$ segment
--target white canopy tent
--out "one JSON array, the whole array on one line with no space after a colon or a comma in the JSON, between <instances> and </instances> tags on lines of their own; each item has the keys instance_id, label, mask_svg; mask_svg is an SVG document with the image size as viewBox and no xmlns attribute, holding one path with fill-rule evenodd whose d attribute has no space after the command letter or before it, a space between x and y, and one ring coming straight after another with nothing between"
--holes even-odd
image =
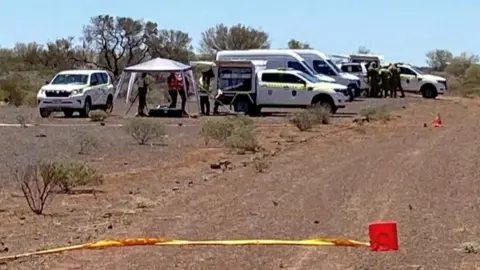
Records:
<instances>
[{"instance_id":1,"label":"white canopy tent","mask_svg":"<svg viewBox=\"0 0 480 270\"><path fill-rule=\"evenodd\" d=\"M167 73L172 72L180 72L184 83L186 78L190 79L190 89L192 89L195 95L197 101L197 105L199 108L199 100L198 93L194 79L194 76L190 66L181 63L173 60L161 58L156 58L145 62L125 68L122 74L116 87L114 98L115 100L117 98L122 88L123 83L127 77L127 74L131 74L127 88L126 103L130 102L130 97L133 89L136 78L138 73L155 72ZM189 95L186 93L187 99Z\"/></svg>"}]
</instances>

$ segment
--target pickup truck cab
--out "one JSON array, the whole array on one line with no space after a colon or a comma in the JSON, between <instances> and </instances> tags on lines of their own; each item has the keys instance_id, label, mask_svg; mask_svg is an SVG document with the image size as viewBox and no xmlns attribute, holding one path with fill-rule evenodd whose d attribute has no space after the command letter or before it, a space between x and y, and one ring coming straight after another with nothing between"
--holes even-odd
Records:
<instances>
[{"instance_id":1,"label":"pickup truck cab","mask_svg":"<svg viewBox=\"0 0 480 270\"><path fill-rule=\"evenodd\" d=\"M102 70L68 70L57 73L51 81L47 81L45 85L41 87L37 94L37 100L40 114L42 118L47 117L54 111L63 111L65 117L71 117L74 112L79 112L81 117L87 117L91 109L102 109L106 111L111 111L113 107L114 86L108 73Z\"/></svg>"},{"instance_id":2,"label":"pickup truck cab","mask_svg":"<svg viewBox=\"0 0 480 270\"><path fill-rule=\"evenodd\" d=\"M317 78L297 70L281 69L279 70L264 70L257 73L258 80L257 91L257 106L262 107L290 107L305 108L312 105L323 107L329 112L334 113L340 108L344 108L349 97L347 87L343 85L323 82Z\"/></svg>"}]
</instances>

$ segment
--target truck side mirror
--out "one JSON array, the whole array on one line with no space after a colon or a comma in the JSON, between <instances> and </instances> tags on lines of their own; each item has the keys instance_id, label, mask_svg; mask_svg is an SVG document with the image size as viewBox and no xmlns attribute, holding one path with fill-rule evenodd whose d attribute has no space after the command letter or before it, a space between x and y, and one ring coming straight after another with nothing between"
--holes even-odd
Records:
<instances>
[{"instance_id":1,"label":"truck side mirror","mask_svg":"<svg viewBox=\"0 0 480 270\"><path fill-rule=\"evenodd\" d=\"M50 84L50 81L46 80L48 81L45 81L45 84Z\"/></svg>"}]
</instances>

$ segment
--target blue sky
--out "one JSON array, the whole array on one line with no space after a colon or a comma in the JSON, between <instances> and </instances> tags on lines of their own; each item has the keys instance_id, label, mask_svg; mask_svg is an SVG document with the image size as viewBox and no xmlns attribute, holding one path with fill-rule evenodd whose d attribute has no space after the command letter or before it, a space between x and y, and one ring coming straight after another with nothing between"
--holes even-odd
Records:
<instances>
[{"instance_id":1,"label":"blue sky","mask_svg":"<svg viewBox=\"0 0 480 270\"><path fill-rule=\"evenodd\" d=\"M140 1L110 0L84 0L80 1L50 0L45 1L31 0L4 0L0 12L0 47L11 47L17 42L36 41L42 43L64 36L80 36L82 27L93 16L106 13L116 16L127 16L155 21L163 28L178 29L189 33L193 39L193 46L197 46L202 31L219 23L230 25L240 23L262 28L270 34L273 47L285 47L289 39L293 38L310 43L315 48L326 53L354 53L361 44L374 52L385 55L387 60L408 62L418 65L425 65L425 52L437 48L445 48L457 54L463 51L480 53L480 36L478 32L478 17L480 10L480 1L476 0L416 0L381 1L377 0L346 0L324 1L303 0L287 1L259 1L249 0L235 1L203 0L144 0ZM374 27L378 35L374 35L373 31L368 29ZM391 36L382 36L381 33L391 33Z\"/></svg>"}]
</instances>

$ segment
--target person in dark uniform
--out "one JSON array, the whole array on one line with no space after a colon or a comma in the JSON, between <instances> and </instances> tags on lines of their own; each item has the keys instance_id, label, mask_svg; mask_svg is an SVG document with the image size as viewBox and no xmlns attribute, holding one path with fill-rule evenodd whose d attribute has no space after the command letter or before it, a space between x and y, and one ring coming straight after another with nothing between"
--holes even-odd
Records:
<instances>
[{"instance_id":1,"label":"person in dark uniform","mask_svg":"<svg viewBox=\"0 0 480 270\"><path fill-rule=\"evenodd\" d=\"M145 111L144 113L146 106L146 97L148 90L148 83L146 79L147 74L146 73L142 73L140 78L138 82L138 99L139 99L137 116L141 117L146 116Z\"/></svg>"},{"instance_id":2,"label":"person in dark uniform","mask_svg":"<svg viewBox=\"0 0 480 270\"><path fill-rule=\"evenodd\" d=\"M201 82L201 86L202 86L199 92L200 101L201 113L203 115L209 115L210 113L210 102L209 98L210 90L209 92L211 79L214 77L214 73L212 69L207 70L209 71L202 72Z\"/></svg>"}]
</instances>

